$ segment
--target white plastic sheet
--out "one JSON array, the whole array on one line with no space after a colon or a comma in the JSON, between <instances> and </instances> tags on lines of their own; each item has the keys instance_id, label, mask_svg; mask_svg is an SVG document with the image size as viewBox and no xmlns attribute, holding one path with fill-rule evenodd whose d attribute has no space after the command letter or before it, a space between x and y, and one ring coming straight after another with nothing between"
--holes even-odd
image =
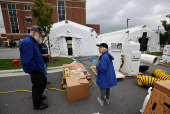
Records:
<instances>
[{"instance_id":1,"label":"white plastic sheet","mask_svg":"<svg viewBox=\"0 0 170 114\"><path fill-rule=\"evenodd\" d=\"M145 99L143 105L142 109L140 110L141 114L143 114L144 111L146 106L151 94L152 87L151 86L148 90L148 94Z\"/></svg>"}]
</instances>

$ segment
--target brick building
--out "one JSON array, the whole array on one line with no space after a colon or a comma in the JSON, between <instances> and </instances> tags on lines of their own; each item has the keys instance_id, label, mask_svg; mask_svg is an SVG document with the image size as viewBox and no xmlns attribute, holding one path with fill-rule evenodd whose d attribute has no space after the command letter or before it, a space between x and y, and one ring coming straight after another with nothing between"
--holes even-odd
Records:
<instances>
[{"instance_id":1,"label":"brick building","mask_svg":"<svg viewBox=\"0 0 170 114\"><path fill-rule=\"evenodd\" d=\"M17 42L21 41L20 40L25 38L30 32L30 30L31 26L35 25L36 18L32 17L30 8L34 6L34 4L33 0L0 0L1 7L4 23L6 34L6 35L7 36L3 37L3 41L5 41L9 43L9 41L11 37ZM88 26L95 29L98 35L99 33L100 35L100 25L90 24L86 24L86 0L45 0L45 2L54 7L55 7L54 12L52 17L52 21L57 22L64 20L69 20L83 25Z\"/></svg>"}]
</instances>

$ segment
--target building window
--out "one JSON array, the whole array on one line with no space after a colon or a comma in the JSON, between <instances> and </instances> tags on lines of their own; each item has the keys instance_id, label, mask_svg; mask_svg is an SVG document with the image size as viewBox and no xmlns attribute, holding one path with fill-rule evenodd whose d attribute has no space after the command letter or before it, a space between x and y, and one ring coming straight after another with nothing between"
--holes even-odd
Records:
<instances>
[{"instance_id":1,"label":"building window","mask_svg":"<svg viewBox=\"0 0 170 114\"><path fill-rule=\"evenodd\" d=\"M17 17L15 4L8 4L8 9L9 15L11 26L12 33L19 33L18 21L16 20L18 20Z\"/></svg>"},{"instance_id":2,"label":"building window","mask_svg":"<svg viewBox=\"0 0 170 114\"><path fill-rule=\"evenodd\" d=\"M30 33L30 28L27 28L27 32Z\"/></svg>"},{"instance_id":3,"label":"building window","mask_svg":"<svg viewBox=\"0 0 170 114\"><path fill-rule=\"evenodd\" d=\"M65 20L65 2L63 1L58 1L58 18L59 22L63 20Z\"/></svg>"},{"instance_id":4,"label":"building window","mask_svg":"<svg viewBox=\"0 0 170 114\"><path fill-rule=\"evenodd\" d=\"M32 23L32 18L30 17L26 17L26 23Z\"/></svg>"},{"instance_id":5,"label":"building window","mask_svg":"<svg viewBox=\"0 0 170 114\"><path fill-rule=\"evenodd\" d=\"M30 6L28 5L24 5L25 10L30 10Z\"/></svg>"}]
</instances>

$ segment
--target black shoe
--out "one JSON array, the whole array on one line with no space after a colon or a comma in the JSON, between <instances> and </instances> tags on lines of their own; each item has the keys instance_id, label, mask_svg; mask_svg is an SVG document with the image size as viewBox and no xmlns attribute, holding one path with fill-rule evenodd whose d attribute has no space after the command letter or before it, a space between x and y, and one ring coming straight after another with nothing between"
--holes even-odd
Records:
<instances>
[{"instance_id":1,"label":"black shoe","mask_svg":"<svg viewBox=\"0 0 170 114\"><path fill-rule=\"evenodd\" d=\"M34 107L34 110L42 110L47 108L48 106L48 104L46 104L42 103L39 107Z\"/></svg>"},{"instance_id":2,"label":"black shoe","mask_svg":"<svg viewBox=\"0 0 170 114\"><path fill-rule=\"evenodd\" d=\"M46 99L46 95L42 95L41 100L42 100Z\"/></svg>"}]
</instances>

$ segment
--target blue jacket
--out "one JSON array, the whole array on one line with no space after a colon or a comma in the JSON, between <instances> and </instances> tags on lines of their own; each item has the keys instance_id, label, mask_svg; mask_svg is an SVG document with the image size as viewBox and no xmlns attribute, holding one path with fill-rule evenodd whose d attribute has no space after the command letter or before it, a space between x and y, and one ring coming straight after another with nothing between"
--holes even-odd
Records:
<instances>
[{"instance_id":1,"label":"blue jacket","mask_svg":"<svg viewBox=\"0 0 170 114\"><path fill-rule=\"evenodd\" d=\"M114 60L113 56L111 55L109 54L111 53L105 52L100 56L99 61L97 67L96 66L97 72L97 77L96 81L98 86L101 88L105 89L110 88L117 85L117 81L115 72L112 60Z\"/></svg>"},{"instance_id":2,"label":"blue jacket","mask_svg":"<svg viewBox=\"0 0 170 114\"><path fill-rule=\"evenodd\" d=\"M20 42L19 46L20 54L21 62L23 69L25 73L30 73L32 71L44 70L44 62L41 54L37 45L37 43L35 39L29 35L27 37Z\"/></svg>"}]
</instances>

